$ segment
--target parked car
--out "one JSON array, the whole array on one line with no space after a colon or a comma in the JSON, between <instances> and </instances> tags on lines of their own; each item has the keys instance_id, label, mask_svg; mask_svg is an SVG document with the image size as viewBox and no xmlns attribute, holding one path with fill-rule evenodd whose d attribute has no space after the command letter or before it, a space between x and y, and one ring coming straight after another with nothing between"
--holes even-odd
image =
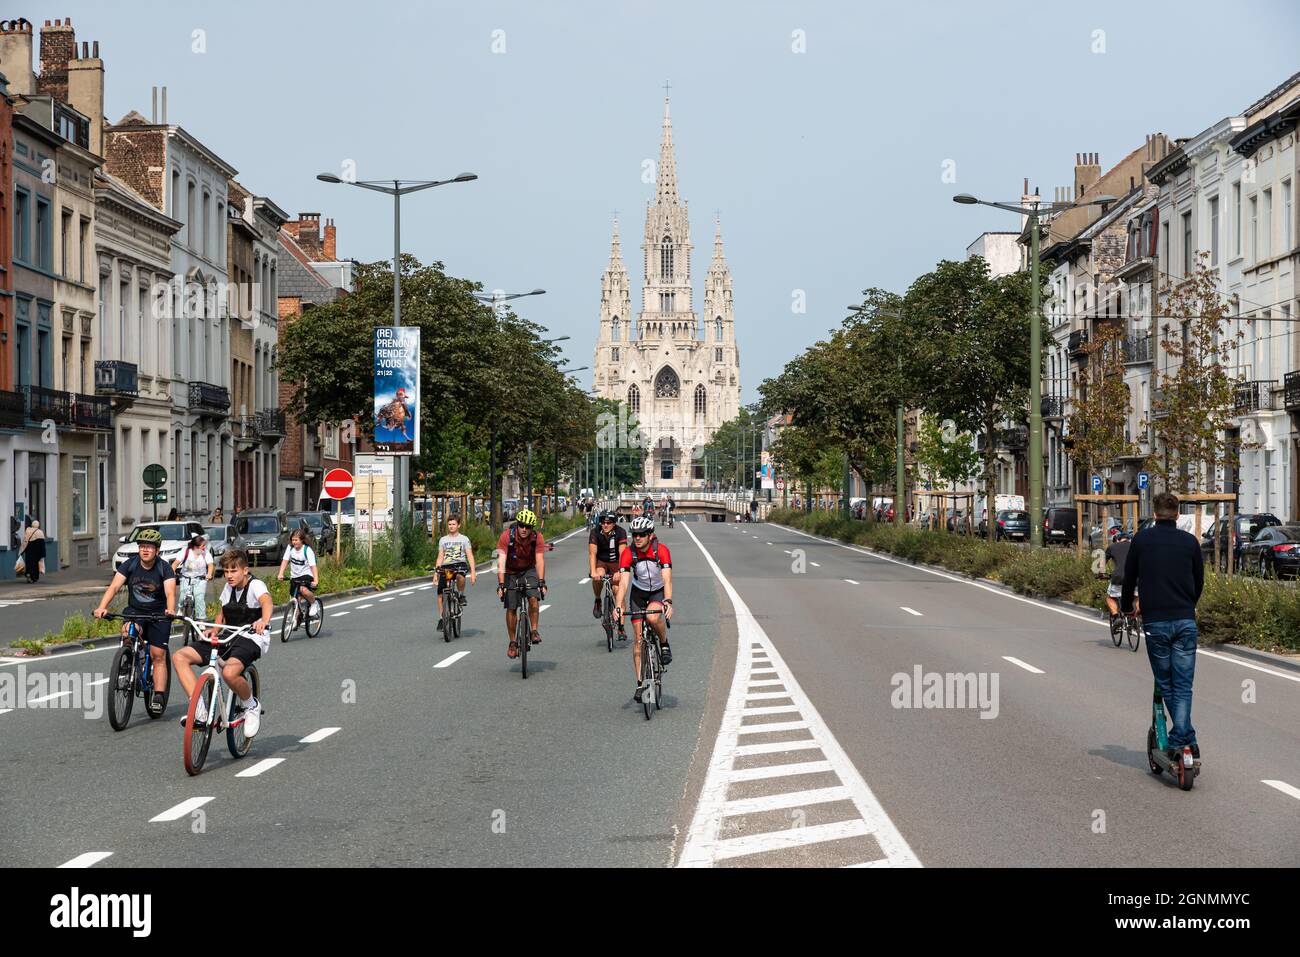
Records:
<instances>
[{"instance_id":1,"label":"parked car","mask_svg":"<svg viewBox=\"0 0 1300 957\"><path fill-rule=\"evenodd\" d=\"M1109 546L1121 529L1126 528L1121 520L1114 516L1108 516L1106 532L1104 537L1100 525L1093 525L1089 534L1090 549L1103 549Z\"/></svg>"},{"instance_id":2,"label":"parked car","mask_svg":"<svg viewBox=\"0 0 1300 957\"><path fill-rule=\"evenodd\" d=\"M1255 537L1241 546L1240 570L1255 572L1265 577L1290 578L1300 577L1300 525L1261 526Z\"/></svg>"},{"instance_id":3,"label":"parked car","mask_svg":"<svg viewBox=\"0 0 1300 957\"><path fill-rule=\"evenodd\" d=\"M327 513L318 511L291 512L286 516L290 531L301 526L305 526L314 543L314 550L321 554L330 554L334 552L336 531L331 518Z\"/></svg>"},{"instance_id":4,"label":"parked car","mask_svg":"<svg viewBox=\"0 0 1300 957\"><path fill-rule=\"evenodd\" d=\"M995 540L1001 540L1026 541L1029 536L1029 516L1027 511L1011 509L1005 509L997 512L996 517ZM987 535L986 531L981 533Z\"/></svg>"},{"instance_id":5,"label":"parked car","mask_svg":"<svg viewBox=\"0 0 1300 957\"><path fill-rule=\"evenodd\" d=\"M1049 507L1044 512L1044 520L1043 536L1044 544L1057 543L1067 545L1075 545L1078 537L1078 517L1075 507Z\"/></svg>"},{"instance_id":6,"label":"parked car","mask_svg":"<svg viewBox=\"0 0 1300 957\"><path fill-rule=\"evenodd\" d=\"M234 546L245 551L251 565L279 563L289 540L289 525L285 511L274 509L250 509L239 513L233 519L235 534Z\"/></svg>"},{"instance_id":7,"label":"parked car","mask_svg":"<svg viewBox=\"0 0 1300 957\"><path fill-rule=\"evenodd\" d=\"M1283 524L1276 516L1270 513L1242 513L1235 516L1236 527L1231 546L1234 551L1234 565L1238 568L1242 567L1243 548L1246 543L1253 542L1262 529ZM1213 566L1215 547L1215 533L1218 532L1219 561L1218 566L1221 571L1226 571L1229 545L1227 532L1229 519L1225 516L1203 533L1201 541L1202 554L1206 564Z\"/></svg>"},{"instance_id":8,"label":"parked car","mask_svg":"<svg viewBox=\"0 0 1300 957\"><path fill-rule=\"evenodd\" d=\"M234 539L234 533L233 526L229 524L221 524L217 525L203 525L205 535L208 541L208 547L215 564L219 564L220 557L230 546Z\"/></svg>"},{"instance_id":9,"label":"parked car","mask_svg":"<svg viewBox=\"0 0 1300 957\"><path fill-rule=\"evenodd\" d=\"M205 534L204 526L196 521L179 521L141 523L135 526L128 535L119 537L119 546L114 555L114 569L124 561L138 553L137 539L140 531L146 528L156 528L161 534L160 559L169 564L178 557L194 536Z\"/></svg>"}]
</instances>

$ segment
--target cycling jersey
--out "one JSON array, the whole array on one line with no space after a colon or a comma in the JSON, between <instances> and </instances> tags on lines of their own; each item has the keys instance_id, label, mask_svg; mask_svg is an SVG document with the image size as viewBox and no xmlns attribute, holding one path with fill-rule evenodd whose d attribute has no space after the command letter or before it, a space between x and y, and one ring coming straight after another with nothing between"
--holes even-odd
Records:
<instances>
[{"instance_id":1,"label":"cycling jersey","mask_svg":"<svg viewBox=\"0 0 1300 957\"><path fill-rule=\"evenodd\" d=\"M297 549L292 546L287 547L282 561L288 561L290 565L290 578L310 577L311 573L310 569L317 564L316 556L311 546L305 545Z\"/></svg>"},{"instance_id":2,"label":"cycling jersey","mask_svg":"<svg viewBox=\"0 0 1300 957\"><path fill-rule=\"evenodd\" d=\"M589 536L589 544L596 545L596 558L598 562L618 562L620 546L627 544L627 533L625 529L616 523L612 531L606 535L599 526L592 530Z\"/></svg>"},{"instance_id":3,"label":"cycling jersey","mask_svg":"<svg viewBox=\"0 0 1300 957\"><path fill-rule=\"evenodd\" d=\"M516 541L516 524L502 532L498 542L498 550L507 554L505 569L506 573L519 573L536 566L536 553L545 547L542 535L536 532L530 537L530 541L526 543L520 538Z\"/></svg>"},{"instance_id":4,"label":"cycling jersey","mask_svg":"<svg viewBox=\"0 0 1300 957\"><path fill-rule=\"evenodd\" d=\"M638 550L634 544L624 551L620 560L620 570L632 572L632 585L640 590L650 592L665 588L662 569L671 567L671 557L668 547L652 538L651 544L644 551Z\"/></svg>"}]
</instances>

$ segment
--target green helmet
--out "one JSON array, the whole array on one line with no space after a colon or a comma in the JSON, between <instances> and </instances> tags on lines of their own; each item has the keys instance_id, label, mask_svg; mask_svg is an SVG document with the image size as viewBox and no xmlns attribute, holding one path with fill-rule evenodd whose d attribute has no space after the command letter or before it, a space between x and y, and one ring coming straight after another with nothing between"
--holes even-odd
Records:
<instances>
[{"instance_id":1,"label":"green helmet","mask_svg":"<svg viewBox=\"0 0 1300 957\"><path fill-rule=\"evenodd\" d=\"M138 545L150 544L156 546L160 546L163 539L160 531L155 528L143 528L138 532L135 540Z\"/></svg>"}]
</instances>

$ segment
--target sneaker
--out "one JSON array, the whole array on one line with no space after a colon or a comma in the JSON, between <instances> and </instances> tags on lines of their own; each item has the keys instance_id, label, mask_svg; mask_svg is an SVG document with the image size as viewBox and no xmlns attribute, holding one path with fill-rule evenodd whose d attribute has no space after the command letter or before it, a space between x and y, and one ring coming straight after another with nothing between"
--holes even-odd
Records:
<instances>
[{"instance_id":1,"label":"sneaker","mask_svg":"<svg viewBox=\"0 0 1300 957\"><path fill-rule=\"evenodd\" d=\"M195 711L195 722L197 728L206 725L208 717L206 703L201 697ZM188 713L181 717L180 722L184 727L188 719Z\"/></svg>"},{"instance_id":2,"label":"sneaker","mask_svg":"<svg viewBox=\"0 0 1300 957\"><path fill-rule=\"evenodd\" d=\"M465 593L457 593L458 595L459 604L463 607L469 603L469 596Z\"/></svg>"},{"instance_id":3,"label":"sneaker","mask_svg":"<svg viewBox=\"0 0 1300 957\"><path fill-rule=\"evenodd\" d=\"M162 692L155 690L152 692L151 705L153 711L160 713L165 709L165 704L166 700Z\"/></svg>"},{"instance_id":4,"label":"sneaker","mask_svg":"<svg viewBox=\"0 0 1300 957\"><path fill-rule=\"evenodd\" d=\"M598 619L601 618L601 614L600 599L596 598L593 604L593 617Z\"/></svg>"},{"instance_id":5,"label":"sneaker","mask_svg":"<svg viewBox=\"0 0 1300 957\"><path fill-rule=\"evenodd\" d=\"M518 657L519 653L519 647L517 641L511 640L508 647L508 657L512 659Z\"/></svg>"},{"instance_id":6,"label":"sneaker","mask_svg":"<svg viewBox=\"0 0 1300 957\"><path fill-rule=\"evenodd\" d=\"M438 632L444 632L444 619L438 619L436 627Z\"/></svg>"},{"instance_id":7,"label":"sneaker","mask_svg":"<svg viewBox=\"0 0 1300 957\"><path fill-rule=\"evenodd\" d=\"M319 617L320 608L314 603L309 606L309 610L308 614L310 618L315 618Z\"/></svg>"},{"instance_id":8,"label":"sneaker","mask_svg":"<svg viewBox=\"0 0 1300 957\"><path fill-rule=\"evenodd\" d=\"M660 643L661 657L661 663L665 667L671 663L672 659L671 649L667 642L661 641Z\"/></svg>"},{"instance_id":9,"label":"sneaker","mask_svg":"<svg viewBox=\"0 0 1300 957\"><path fill-rule=\"evenodd\" d=\"M642 694L643 690L641 685L638 684L636 687L633 698L635 702L639 704L642 703Z\"/></svg>"},{"instance_id":10,"label":"sneaker","mask_svg":"<svg viewBox=\"0 0 1300 957\"><path fill-rule=\"evenodd\" d=\"M260 728L260 703L255 699L253 699L251 706L245 709L243 714L244 720L243 730L245 738L252 738L257 734Z\"/></svg>"}]
</instances>

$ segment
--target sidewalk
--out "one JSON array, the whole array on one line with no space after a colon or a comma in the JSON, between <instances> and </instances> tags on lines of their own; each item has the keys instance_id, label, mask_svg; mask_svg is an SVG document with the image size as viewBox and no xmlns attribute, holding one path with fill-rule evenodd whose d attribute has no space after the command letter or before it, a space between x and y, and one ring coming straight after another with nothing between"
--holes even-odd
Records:
<instances>
[{"instance_id":1,"label":"sidewalk","mask_svg":"<svg viewBox=\"0 0 1300 957\"><path fill-rule=\"evenodd\" d=\"M111 563L107 562L92 568L70 568L43 574L37 583L31 584L22 576L0 580L0 601L11 601L88 595L101 593L111 579L112 571Z\"/></svg>"}]
</instances>

